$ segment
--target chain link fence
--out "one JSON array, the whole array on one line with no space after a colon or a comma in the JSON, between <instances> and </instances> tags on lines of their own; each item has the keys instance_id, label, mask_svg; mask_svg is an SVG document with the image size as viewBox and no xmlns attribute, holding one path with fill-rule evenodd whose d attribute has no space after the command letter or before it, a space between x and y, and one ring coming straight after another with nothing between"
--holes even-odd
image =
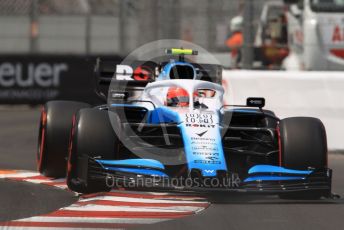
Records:
<instances>
[{"instance_id":1,"label":"chain link fence","mask_svg":"<svg viewBox=\"0 0 344 230\"><path fill-rule=\"evenodd\" d=\"M0 0L0 53L59 53L86 54L111 53L124 55L142 44L159 39L181 39L193 42L212 52L228 52L225 42L230 33L229 28L230 19L242 12L244 0L146 0L142 1L134 0ZM255 0L254 5L254 20L258 19L264 0Z\"/></svg>"}]
</instances>

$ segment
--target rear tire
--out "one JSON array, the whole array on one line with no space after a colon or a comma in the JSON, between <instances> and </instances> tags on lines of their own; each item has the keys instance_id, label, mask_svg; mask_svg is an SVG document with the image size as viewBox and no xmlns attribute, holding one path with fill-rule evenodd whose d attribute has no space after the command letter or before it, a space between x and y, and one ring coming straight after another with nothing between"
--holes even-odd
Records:
<instances>
[{"instance_id":1,"label":"rear tire","mask_svg":"<svg viewBox=\"0 0 344 230\"><path fill-rule=\"evenodd\" d=\"M68 162L67 183L68 187L72 190L81 193L88 193L104 191L112 189L106 186L105 180L93 180L88 178L85 182L82 178L81 173L83 165L80 163L82 158L87 157L99 157L102 159L115 159L119 144L119 140L116 135L111 125L108 111L95 109L82 109L77 114L73 123L73 127L71 133L71 137Z\"/></svg>"},{"instance_id":2,"label":"rear tire","mask_svg":"<svg viewBox=\"0 0 344 230\"><path fill-rule=\"evenodd\" d=\"M288 118L281 120L279 125L281 150L280 162L282 167L299 170L306 170L310 168L327 168L327 148L326 133L324 125L319 119L310 117L294 117L292 118ZM315 192L304 192L300 193L295 193L280 195L280 198L287 199L319 199L323 194Z\"/></svg>"},{"instance_id":3,"label":"rear tire","mask_svg":"<svg viewBox=\"0 0 344 230\"><path fill-rule=\"evenodd\" d=\"M39 132L38 142L37 165L38 171L45 176L57 178L60 177L64 177L66 174L67 159L68 153L69 135L72 123L73 114L82 108L90 107L90 104L72 101L50 101L43 106L41 114Z\"/></svg>"}]
</instances>

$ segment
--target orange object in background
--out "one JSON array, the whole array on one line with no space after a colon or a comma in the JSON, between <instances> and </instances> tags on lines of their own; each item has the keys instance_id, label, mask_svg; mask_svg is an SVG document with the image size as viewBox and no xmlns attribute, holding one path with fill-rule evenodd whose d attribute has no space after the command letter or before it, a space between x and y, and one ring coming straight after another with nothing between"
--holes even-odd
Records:
<instances>
[{"instance_id":1,"label":"orange object in background","mask_svg":"<svg viewBox=\"0 0 344 230\"><path fill-rule=\"evenodd\" d=\"M241 50L243 43L243 35L242 31L243 25L243 18L241 15L237 15L239 16L233 17L230 21L230 29L231 35L225 42L226 46L230 48L231 62L231 67L234 68L239 68L241 60L241 54L240 50Z\"/></svg>"},{"instance_id":2,"label":"orange object in background","mask_svg":"<svg viewBox=\"0 0 344 230\"><path fill-rule=\"evenodd\" d=\"M263 49L263 56L265 60L265 63L268 68L273 68L279 66L281 66L283 60L288 56L289 52L289 51L288 47L282 45L275 42L270 43L272 44L267 44L262 47Z\"/></svg>"},{"instance_id":3,"label":"orange object in background","mask_svg":"<svg viewBox=\"0 0 344 230\"><path fill-rule=\"evenodd\" d=\"M275 63L281 62L284 58L288 56L289 52L290 51L286 48L283 48L275 46L271 46L267 45L265 46L264 47L264 55L268 61L269 60L272 63L277 62Z\"/></svg>"},{"instance_id":4,"label":"orange object in background","mask_svg":"<svg viewBox=\"0 0 344 230\"><path fill-rule=\"evenodd\" d=\"M236 32L235 32L227 39L226 44L231 50L231 53L232 57L237 55L238 54L238 50L242 47L243 43L243 36L242 32L238 31Z\"/></svg>"}]
</instances>

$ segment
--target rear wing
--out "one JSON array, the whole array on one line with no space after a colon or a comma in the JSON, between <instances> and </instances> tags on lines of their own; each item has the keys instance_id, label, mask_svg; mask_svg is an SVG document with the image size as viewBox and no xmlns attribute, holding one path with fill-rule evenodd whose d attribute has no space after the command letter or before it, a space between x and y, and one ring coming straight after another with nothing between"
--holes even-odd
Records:
<instances>
[{"instance_id":1,"label":"rear wing","mask_svg":"<svg viewBox=\"0 0 344 230\"><path fill-rule=\"evenodd\" d=\"M110 60L98 58L94 69L96 92L100 97L106 101L110 96L112 100L118 100L125 101L139 97L147 84L156 80L164 67L169 62L158 63L151 61L134 61L129 64L120 64L117 62ZM222 83L222 71L223 67L221 65L190 63L196 69L196 79L208 81L220 84ZM183 69L175 69L178 73L179 78L184 79L189 79L188 73L183 71ZM111 92L111 95L107 94Z\"/></svg>"}]
</instances>

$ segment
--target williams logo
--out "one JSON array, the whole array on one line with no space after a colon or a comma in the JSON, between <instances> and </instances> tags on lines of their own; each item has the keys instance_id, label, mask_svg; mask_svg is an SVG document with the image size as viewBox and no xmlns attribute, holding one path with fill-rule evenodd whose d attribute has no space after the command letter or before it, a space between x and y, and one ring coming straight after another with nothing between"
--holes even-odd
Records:
<instances>
[{"instance_id":1,"label":"williams logo","mask_svg":"<svg viewBox=\"0 0 344 230\"><path fill-rule=\"evenodd\" d=\"M195 133L200 137L202 137L208 130L205 131L200 133Z\"/></svg>"}]
</instances>

